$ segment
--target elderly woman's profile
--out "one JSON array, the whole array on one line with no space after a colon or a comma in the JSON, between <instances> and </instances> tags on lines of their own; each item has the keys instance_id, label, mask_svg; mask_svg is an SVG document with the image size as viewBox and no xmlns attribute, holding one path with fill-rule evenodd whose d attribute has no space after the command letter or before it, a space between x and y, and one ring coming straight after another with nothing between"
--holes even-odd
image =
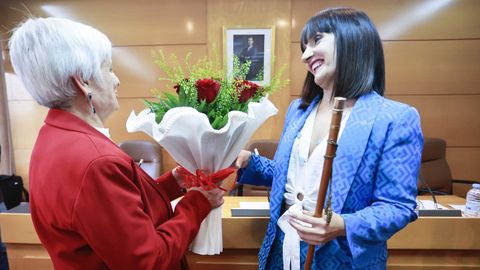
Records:
<instances>
[{"instance_id":1,"label":"elderly woman's profile","mask_svg":"<svg viewBox=\"0 0 480 270\"><path fill-rule=\"evenodd\" d=\"M14 70L30 94L39 104L50 109L40 130L31 156L29 177L31 214L35 229L43 245L47 250L56 269L186 269L185 252L198 231L201 223L211 210L223 203L223 192L218 189L207 191L201 188L192 188L183 195L182 191L183 180L174 169L153 180L126 154L109 138L109 130L103 126L106 118L119 108L117 93L120 83L112 68L112 45L107 36L94 28L71 20L56 18L30 18L16 27L9 41L10 56ZM170 201L184 195L173 211Z\"/></svg>"}]
</instances>

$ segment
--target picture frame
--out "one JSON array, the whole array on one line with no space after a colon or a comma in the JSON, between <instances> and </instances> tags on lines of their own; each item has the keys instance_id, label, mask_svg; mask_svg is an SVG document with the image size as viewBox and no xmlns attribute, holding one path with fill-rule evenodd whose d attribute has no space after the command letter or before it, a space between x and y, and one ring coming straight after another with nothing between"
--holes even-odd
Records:
<instances>
[{"instance_id":1,"label":"picture frame","mask_svg":"<svg viewBox=\"0 0 480 270\"><path fill-rule=\"evenodd\" d=\"M251 60L251 64L247 74L246 79L260 85L268 85L270 82L273 70L274 40L274 35L275 31L274 26L266 27L236 26L225 26L223 30L224 35L224 60L227 70L227 74L229 78L233 77L234 56L237 56L241 64Z\"/></svg>"}]
</instances>

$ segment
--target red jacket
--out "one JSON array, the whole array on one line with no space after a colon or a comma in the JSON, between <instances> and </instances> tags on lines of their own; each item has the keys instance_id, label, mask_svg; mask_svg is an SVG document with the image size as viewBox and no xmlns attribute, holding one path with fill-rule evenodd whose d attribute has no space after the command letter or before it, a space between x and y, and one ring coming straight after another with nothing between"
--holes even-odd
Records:
<instances>
[{"instance_id":1,"label":"red jacket","mask_svg":"<svg viewBox=\"0 0 480 270\"><path fill-rule=\"evenodd\" d=\"M39 238L51 257L55 268L64 270L71 269L188 269L184 256L188 246L195 236L202 221L210 211L210 203L199 191L189 191L178 204L173 213L170 201L182 195L181 190L170 172L160 176L158 185L126 154L109 139L79 118L63 110L51 109L39 134L33 150L30 165L30 201L32 220Z\"/></svg>"}]
</instances>

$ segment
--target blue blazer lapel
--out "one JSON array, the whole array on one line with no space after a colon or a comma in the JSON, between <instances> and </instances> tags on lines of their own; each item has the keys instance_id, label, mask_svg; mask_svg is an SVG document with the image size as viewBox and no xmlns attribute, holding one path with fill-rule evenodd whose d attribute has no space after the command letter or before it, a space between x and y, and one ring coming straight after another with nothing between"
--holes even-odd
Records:
<instances>
[{"instance_id":1,"label":"blue blazer lapel","mask_svg":"<svg viewBox=\"0 0 480 270\"><path fill-rule=\"evenodd\" d=\"M341 213L347 196L358 169L366 148L375 120L384 100L385 99L373 91L373 93L360 97L353 109L341 136L338 142L336 157L333 162L332 181L332 207L335 213Z\"/></svg>"}]
</instances>

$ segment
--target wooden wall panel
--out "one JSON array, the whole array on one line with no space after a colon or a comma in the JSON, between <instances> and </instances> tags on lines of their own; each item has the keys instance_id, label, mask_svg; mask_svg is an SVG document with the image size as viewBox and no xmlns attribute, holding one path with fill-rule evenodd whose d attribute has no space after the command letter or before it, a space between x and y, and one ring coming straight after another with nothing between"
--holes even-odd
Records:
<instances>
[{"instance_id":1,"label":"wooden wall panel","mask_svg":"<svg viewBox=\"0 0 480 270\"><path fill-rule=\"evenodd\" d=\"M429 137L439 137L445 139L448 147L480 147L480 114L480 95L442 95L440 96L390 96L392 99L409 104L415 107L420 113L423 132L424 136Z\"/></svg>"},{"instance_id":2,"label":"wooden wall panel","mask_svg":"<svg viewBox=\"0 0 480 270\"><path fill-rule=\"evenodd\" d=\"M471 159L473 164L478 164L474 162L480 157L480 155L476 156L477 152L476 148L480 146L480 119L477 118L480 113L480 96L476 95L468 96L461 95L457 96L392 96L386 95L387 98L408 104L416 108L420 115L421 119L422 130L424 137L437 137L445 139L447 143L447 149L462 149L461 153L466 157L457 161L454 154L449 155L447 154L447 158L452 158L450 162L455 161L460 165L467 157ZM298 96L292 96L292 98L298 98Z\"/></svg>"},{"instance_id":3,"label":"wooden wall panel","mask_svg":"<svg viewBox=\"0 0 480 270\"><path fill-rule=\"evenodd\" d=\"M480 1L472 0L377 0L367 1L345 0L297 0L293 1L277 0L256 1L244 0L203 0L169 1L141 0L138 4L127 0L86 1L54 0L28 0L23 2L35 16L61 16L89 24L106 33L114 44L113 54L114 68L121 81L120 92L120 110L107 119L106 125L110 128L113 139L117 142L129 139L150 139L143 133L128 134L123 126L131 109L143 109L142 99L151 96L150 90L154 87L163 88L166 83L157 81L160 72L150 55L152 49L161 48L168 52L174 52L181 60L187 52L192 52L193 61L206 54L212 56L212 46L223 49L223 27L236 25L253 26L275 26L275 52L276 62L274 72L283 64L289 64L284 77L291 80L290 85L274 94L271 99L279 109L278 115L271 118L254 134L253 139L278 139L282 130L285 113L291 100L299 94L307 70L300 60L299 35L305 21L316 12L328 6L350 6L366 11L376 24L385 45L387 76L387 93L391 98L411 104L420 111L425 136L443 137L448 143L447 156L454 178L480 179L478 165L480 154L480 125L476 118L480 112L479 42L480 36ZM47 111L34 102L15 77L8 60L8 51L3 51L6 56L7 88L17 170L28 186L28 167L31 149ZM19 1L3 0L0 4L0 22L2 38L8 38L6 31L22 20L22 12L14 11L9 7L23 9ZM164 168L175 167L175 162L166 154Z\"/></svg>"},{"instance_id":4,"label":"wooden wall panel","mask_svg":"<svg viewBox=\"0 0 480 270\"><path fill-rule=\"evenodd\" d=\"M190 64L194 64L206 55L206 45L167 45L163 46L138 46L114 47L112 51L112 59L115 73L122 83L119 89L119 97L152 97L151 90L156 87L160 90L166 89L167 82L158 80L159 77L164 77L160 69L154 62L152 52L162 50L167 57L172 53L176 55L182 67L186 68L184 63L186 55L190 53ZM7 90L7 95L9 100L33 100L29 93L28 93L19 79L14 73L10 60L9 51L5 51L5 66Z\"/></svg>"},{"instance_id":5,"label":"wooden wall panel","mask_svg":"<svg viewBox=\"0 0 480 270\"><path fill-rule=\"evenodd\" d=\"M452 0L372 0L368 1L348 0L294 0L292 4L292 41L298 42L301 31L306 21L317 12L328 7L334 7L341 6L350 7L362 10L374 21L383 40L420 40L443 39L457 39L480 38L480 21L478 18L478 13L480 9L480 2L476 0L464 0L460 1Z\"/></svg>"},{"instance_id":6,"label":"wooden wall panel","mask_svg":"<svg viewBox=\"0 0 480 270\"><path fill-rule=\"evenodd\" d=\"M294 96L300 96L305 78L308 70L305 64L301 61L301 57L302 53L300 49L300 42L294 42L296 43L291 43L290 54L291 55L290 60L290 65L291 69L290 78L291 91L290 94Z\"/></svg>"},{"instance_id":7,"label":"wooden wall panel","mask_svg":"<svg viewBox=\"0 0 480 270\"><path fill-rule=\"evenodd\" d=\"M159 81L158 77L166 77L160 69L154 62L152 55L152 51L158 52L158 50L162 50L167 57L172 53L176 55L183 68L186 68L184 63L186 55L191 53L189 62L191 66L206 55L206 45L169 45L167 46L139 46L117 47L113 48L113 54L112 59L114 67L114 71L119 78L121 83L119 90L119 97L123 98L128 97L134 98L141 97L150 97L153 95L151 89L156 88L161 91L173 89L167 89L167 81Z\"/></svg>"},{"instance_id":8,"label":"wooden wall panel","mask_svg":"<svg viewBox=\"0 0 480 270\"><path fill-rule=\"evenodd\" d=\"M275 65L272 71L277 72L281 66L290 62L290 36L291 20L290 1L280 0L250 1L240 0L222 1L224 0L208 0L208 43L211 44L223 44L223 35L222 28L225 26L233 26L237 25L246 26L275 26L275 43L274 47ZM285 88L273 94L271 99L279 110L278 115L268 121L257 130L251 139L279 138L282 130L284 117L291 99L289 95L289 89ZM288 79L290 72L290 68L288 65L283 77ZM208 47L210 57L213 52Z\"/></svg>"},{"instance_id":9,"label":"wooden wall panel","mask_svg":"<svg viewBox=\"0 0 480 270\"><path fill-rule=\"evenodd\" d=\"M152 96L151 89L156 87L161 90L165 88L165 83L157 80L161 73L153 61L151 54L152 49L162 49L166 54L175 53L182 62L187 53L191 52L191 64L206 55L207 29L207 4L206 0L169 1L144 0L138 5L126 0L114 1L70 1L66 0L54 1L24 1L26 7L34 16L41 17L51 16L68 18L91 25L103 32L110 38L114 46L113 51L113 59L115 71L122 82L119 91L121 108L107 120L106 126L111 128L112 138L118 142L129 139L149 139L147 135L140 133L128 134L125 129L125 122L131 109L144 109L141 99ZM17 168L17 173L23 177L28 186L28 165L30 158L30 153L47 110L36 104L14 74L6 51L3 52L6 57L6 68L7 86L13 137ZM0 24L4 45L9 35L6 31L11 29L19 22L24 20L25 8L17 1L6 0L0 3ZM166 159L166 164L176 164Z\"/></svg>"},{"instance_id":10,"label":"wooden wall panel","mask_svg":"<svg viewBox=\"0 0 480 270\"><path fill-rule=\"evenodd\" d=\"M1 14L0 24L9 30L19 22L23 20L23 13L14 9L24 11L23 3L29 11L37 17L62 17L78 21L93 26L106 34L116 46L132 45L171 44L206 44L206 0L161 1L151 0L144 0L133 2L129 0L101 1L92 0L74 1L67 0L49 1L28 1L4 0L0 3Z\"/></svg>"},{"instance_id":11,"label":"wooden wall panel","mask_svg":"<svg viewBox=\"0 0 480 270\"><path fill-rule=\"evenodd\" d=\"M480 113L480 68L478 64L480 60L479 42L480 34L480 21L477 14L480 10L480 2L473 0L456 1L442 0L397 0L389 1L377 0L367 1L345 0L298 0L291 1L292 13L291 56L290 60L291 72L291 91L292 99L300 94L306 70L300 60L299 37L304 24L313 14L327 7L342 6L351 7L365 11L376 25L384 44L386 63L386 92L389 97L415 106L420 112L424 136L441 137L447 141L447 158L450 164L454 178L473 179L480 179L480 169L476 169L480 155L478 148L480 141L480 122L477 118Z\"/></svg>"},{"instance_id":12,"label":"wooden wall panel","mask_svg":"<svg viewBox=\"0 0 480 270\"><path fill-rule=\"evenodd\" d=\"M447 151L446 155L447 159L451 172L455 179L470 180L480 181L480 147L450 147L447 143Z\"/></svg>"},{"instance_id":13,"label":"wooden wall panel","mask_svg":"<svg viewBox=\"0 0 480 270\"><path fill-rule=\"evenodd\" d=\"M384 46L386 67L386 85L388 94L415 95L422 94L480 94L480 49L480 39L475 40L455 40L433 41L412 41L384 42Z\"/></svg>"},{"instance_id":14,"label":"wooden wall panel","mask_svg":"<svg viewBox=\"0 0 480 270\"><path fill-rule=\"evenodd\" d=\"M384 47L386 70L386 93L392 95L423 95L430 94L434 95L441 94L480 94L480 64L480 40L450 40L446 41L384 41ZM301 53L299 43L292 43L291 52L291 75L292 95L300 95L306 71L304 64L300 61Z\"/></svg>"}]
</instances>

